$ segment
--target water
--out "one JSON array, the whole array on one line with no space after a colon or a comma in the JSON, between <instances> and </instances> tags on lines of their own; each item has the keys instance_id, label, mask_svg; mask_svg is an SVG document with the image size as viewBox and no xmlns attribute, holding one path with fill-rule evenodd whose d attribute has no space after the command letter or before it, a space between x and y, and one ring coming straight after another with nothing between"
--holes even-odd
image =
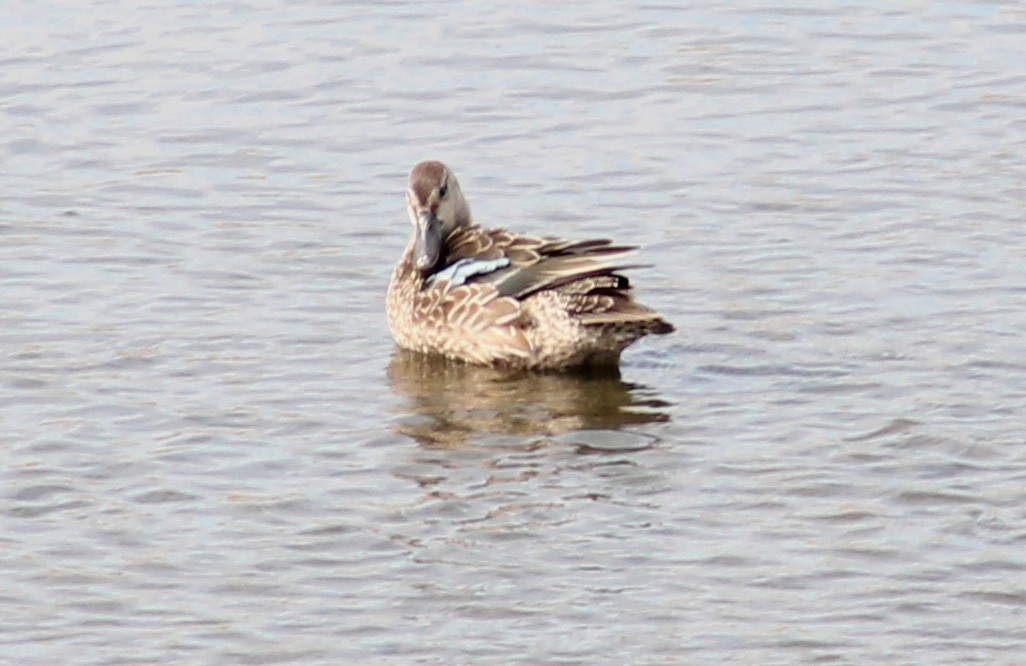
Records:
<instances>
[{"instance_id":1,"label":"water","mask_svg":"<svg viewBox=\"0 0 1026 666\"><path fill-rule=\"evenodd\" d=\"M1019 664L1026 635L1026 360L1026 239L1026 73L1021 56L1026 14L1015 2L841 5L530 3L485 10L476 3L167 3L6 4L0 59L0 418L0 628L2 663L506 663ZM629 349L620 376L520 376L443 366L393 351L382 309L388 275L408 236L402 194L406 170L430 156L453 165L479 221L576 237L601 234L644 244L638 299L663 311L680 332Z\"/></svg>"}]
</instances>

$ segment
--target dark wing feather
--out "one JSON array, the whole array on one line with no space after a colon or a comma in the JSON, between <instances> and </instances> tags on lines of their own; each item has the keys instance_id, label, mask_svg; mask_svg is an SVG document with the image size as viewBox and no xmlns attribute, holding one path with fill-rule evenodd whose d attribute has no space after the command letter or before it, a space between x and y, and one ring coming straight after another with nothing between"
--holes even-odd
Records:
<instances>
[{"instance_id":1,"label":"dark wing feather","mask_svg":"<svg viewBox=\"0 0 1026 666\"><path fill-rule=\"evenodd\" d=\"M640 265L620 264L609 263L598 258L588 257L554 257L544 259L535 265L522 268L513 268L509 274L500 276L488 276L489 280L495 285L501 294L521 299L533 293L546 289L557 289L584 279L613 274L617 271L640 267ZM617 255L618 259L624 255Z\"/></svg>"},{"instance_id":2,"label":"dark wing feather","mask_svg":"<svg viewBox=\"0 0 1026 666\"><path fill-rule=\"evenodd\" d=\"M510 266L474 276L467 281L494 285L501 295L522 299L533 293L546 289L555 289L589 278L613 274L617 271L640 266L618 263L637 249L633 246L613 244L609 239L593 239L581 241L570 241L553 237L535 237L514 234L504 229L484 230L475 226L457 228L446 240L446 263L450 265L464 259L494 260L504 256L510 260ZM626 278L616 276L623 281L626 289Z\"/></svg>"}]
</instances>

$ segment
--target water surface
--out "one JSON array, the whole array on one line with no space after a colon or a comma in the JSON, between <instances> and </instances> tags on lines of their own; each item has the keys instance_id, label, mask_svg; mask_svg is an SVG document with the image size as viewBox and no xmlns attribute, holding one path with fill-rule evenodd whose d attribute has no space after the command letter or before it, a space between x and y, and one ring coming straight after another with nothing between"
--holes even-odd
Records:
<instances>
[{"instance_id":1,"label":"water surface","mask_svg":"<svg viewBox=\"0 0 1026 666\"><path fill-rule=\"evenodd\" d=\"M1026 206L1026 75L1021 56L1026 13L1013 3L809 5L528 3L484 11L479 4L166 2L50 6L8 2L0 61L0 419L0 573L0 652L19 664L282 663L756 663L1019 664L1026 635L1026 423L1024 217ZM631 347L618 374L518 376L441 364L394 351L383 313L384 286L409 233L402 206L405 171L432 156L454 166L479 222L572 237L603 235L644 245L637 297L664 312L680 332Z\"/></svg>"}]
</instances>

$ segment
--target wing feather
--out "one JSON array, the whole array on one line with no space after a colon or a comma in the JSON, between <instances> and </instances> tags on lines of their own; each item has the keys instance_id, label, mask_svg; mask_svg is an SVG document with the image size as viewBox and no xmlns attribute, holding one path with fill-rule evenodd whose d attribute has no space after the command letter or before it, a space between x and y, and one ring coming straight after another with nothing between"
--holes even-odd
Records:
<instances>
[{"instance_id":1,"label":"wing feather","mask_svg":"<svg viewBox=\"0 0 1026 666\"><path fill-rule=\"evenodd\" d=\"M473 224L455 229L446 240L446 265L438 272L465 282L457 287L445 286L449 293L439 306L447 312L446 319L453 325L466 327L479 335L487 331L497 344L500 337L513 334L497 331L508 329L522 316L520 303L533 294L546 290L560 291L568 300L567 309L584 325L598 325L636 322L650 324L654 330L671 326L652 310L631 301L629 280L619 271L645 266L625 262L638 248L631 245L614 245L610 239L567 240L551 236L531 236L512 233L505 229L484 230ZM444 287L446 279L439 279L436 287Z\"/></svg>"}]
</instances>

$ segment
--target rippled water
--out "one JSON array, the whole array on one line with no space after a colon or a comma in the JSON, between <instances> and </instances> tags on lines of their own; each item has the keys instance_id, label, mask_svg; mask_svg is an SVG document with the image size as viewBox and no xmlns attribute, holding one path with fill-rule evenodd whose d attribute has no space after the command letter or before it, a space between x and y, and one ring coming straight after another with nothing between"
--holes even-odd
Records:
<instances>
[{"instance_id":1,"label":"rippled water","mask_svg":"<svg viewBox=\"0 0 1026 666\"><path fill-rule=\"evenodd\" d=\"M716 4L524 3L486 10L478 3L167 3L6 4L0 67L0 443L0 652L9 663L728 663L1019 664L1026 639L1026 234L1026 70L1022 58L1026 13L1017 3ZM409 232L402 208L405 171L428 156L455 166L479 221L570 236L607 235L645 245L638 298L662 310L681 332L632 347L619 375L521 376L450 366L394 352L382 312L385 283Z\"/></svg>"}]
</instances>

